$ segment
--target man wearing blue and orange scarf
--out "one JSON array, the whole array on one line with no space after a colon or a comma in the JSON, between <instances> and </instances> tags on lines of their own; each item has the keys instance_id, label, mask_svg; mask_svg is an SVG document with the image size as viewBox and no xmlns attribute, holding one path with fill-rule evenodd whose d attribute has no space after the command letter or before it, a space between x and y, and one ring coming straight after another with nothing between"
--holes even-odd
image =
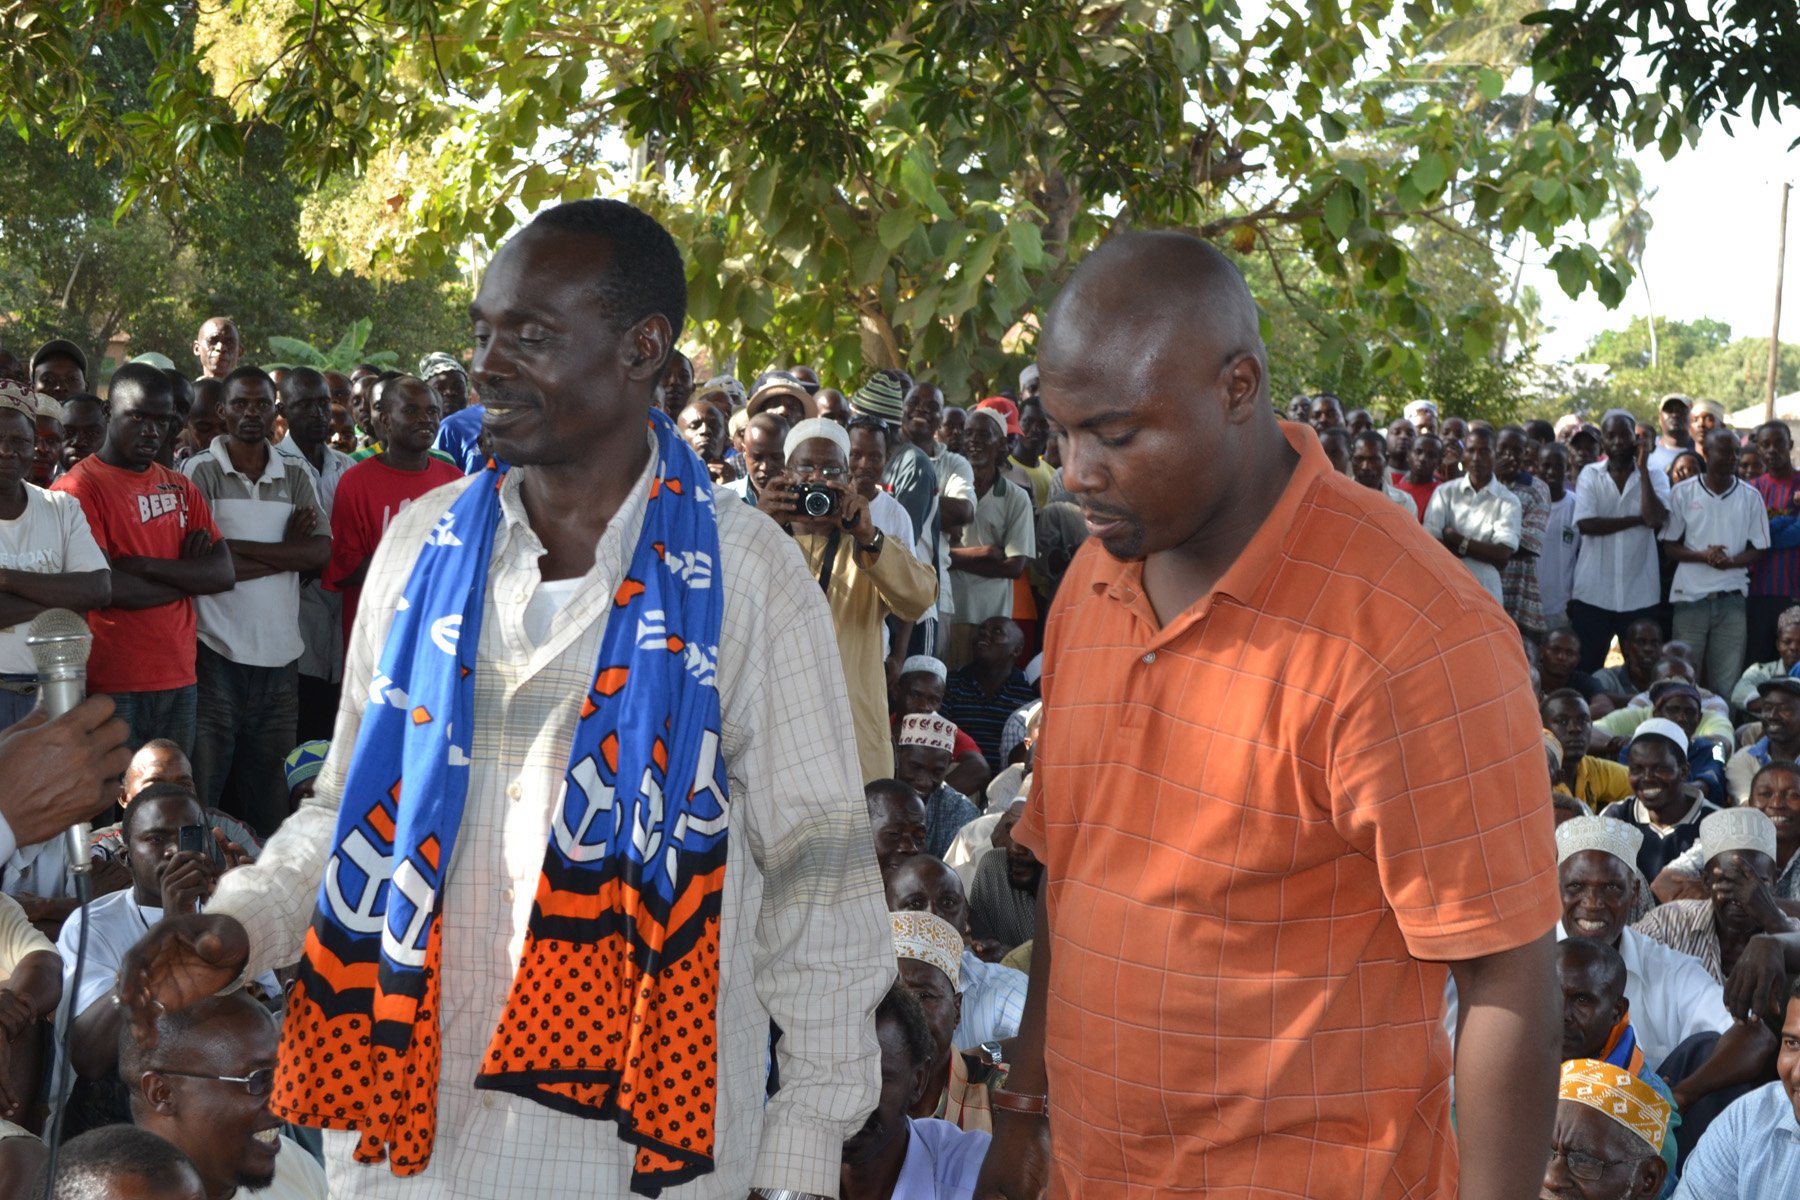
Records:
<instances>
[{"instance_id":1,"label":"man wearing blue and orange scarf","mask_svg":"<svg viewBox=\"0 0 1800 1200\"><path fill-rule=\"evenodd\" d=\"M872 1015L894 974L880 882L860 805L855 743L838 718L848 704L827 605L789 537L744 504L715 505L708 473L653 404L654 387L685 317L684 269L672 240L653 220L622 202L583 201L546 211L495 256L474 304L474 378L498 465L421 498L394 519L372 564L348 654L343 711L316 789L253 866L228 878L205 915L162 926L134 952L120 984L141 1038L160 1006L179 1007L255 968L298 961L271 1106L290 1122L323 1127L333 1197L562 1200L665 1194L675 1200L836 1194L841 1144L876 1105L880 1072ZM773 1021L781 1089L764 1105Z\"/></svg>"},{"instance_id":2,"label":"man wearing blue and orange scarf","mask_svg":"<svg viewBox=\"0 0 1800 1200\"><path fill-rule=\"evenodd\" d=\"M1643 1082L1670 1106L1669 1133L1682 1122L1679 1113L1673 1112L1673 1093L1645 1059L1632 1026L1626 990L1626 965L1620 953L1605 942L1574 936L1556 944L1556 967L1563 1000L1562 1059L1565 1064L1578 1060L1594 1060L1620 1069ZM1667 1166L1663 1195L1673 1188L1677 1153L1676 1139L1671 1135L1658 1149Z\"/></svg>"}]
</instances>

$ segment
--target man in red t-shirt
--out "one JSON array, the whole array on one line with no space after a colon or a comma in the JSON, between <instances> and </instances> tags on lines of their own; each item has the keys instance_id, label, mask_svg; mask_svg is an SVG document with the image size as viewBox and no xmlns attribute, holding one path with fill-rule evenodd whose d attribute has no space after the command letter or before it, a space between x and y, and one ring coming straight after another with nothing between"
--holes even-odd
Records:
<instances>
[{"instance_id":1,"label":"man in red t-shirt","mask_svg":"<svg viewBox=\"0 0 1800 1200\"><path fill-rule=\"evenodd\" d=\"M1440 482L1436 477L1441 455L1441 442L1435 434L1423 433L1414 439L1409 454L1409 472L1395 482L1395 487L1412 498L1416 506L1418 519L1423 522L1425 511Z\"/></svg>"},{"instance_id":2,"label":"man in red t-shirt","mask_svg":"<svg viewBox=\"0 0 1800 1200\"><path fill-rule=\"evenodd\" d=\"M399 376L380 384L374 398L372 421L385 449L344 472L336 491L331 518L332 556L324 576L324 587L344 593L343 617L346 641L353 626L359 594L372 557L389 522L411 502L438 487L463 480L464 474L454 466L429 456L441 419L441 402L433 389L413 376Z\"/></svg>"},{"instance_id":3,"label":"man in red t-shirt","mask_svg":"<svg viewBox=\"0 0 1800 1200\"><path fill-rule=\"evenodd\" d=\"M113 695L119 717L129 724L133 749L161 736L192 752L196 718L196 622L193 597L226 591L234 587L235 575L230 553L202 495L188 479L154 461L176 414L170 379L152 365L122 365L111 381L109 418L103 446L55 482L52 489L76 496L96 541L109 560L112 578L112 604L89 615L94 641L87 671L89 689Z\"/></svg>"}]
</instances>

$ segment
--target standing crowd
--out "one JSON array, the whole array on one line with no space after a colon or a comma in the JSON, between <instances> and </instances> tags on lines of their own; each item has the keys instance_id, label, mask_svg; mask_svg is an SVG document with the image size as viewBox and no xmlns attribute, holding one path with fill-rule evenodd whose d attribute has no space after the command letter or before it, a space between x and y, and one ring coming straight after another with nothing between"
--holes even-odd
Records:
<instances>
[{"instance_id":1,"label":"standing crowd","mask_svg":"<svg viewBox=\"0 0 1800 1200\"><path fill-rule=\"evenodd\" d=\"M26 625L47 608L79 611L94 632L87 687L112 697L131 763L92 814L93 902L83 909L57 837L23 845L0 817L0 1196L31 1195L61 1121L61 1196L233 1197L596 1195L925 1197L1144 1196L1181 1189L1383 1196L1455 1182L1454 1083L1465 1179L1501 1171L1469 1138L1501 1128L1490 1092L1549 1083L1506 1059L1492 1013L1525 1000L1535 937L1560 1004L1561 1066L1542 1193L1575 1198L1767 1196L1800 1189L1800 887L1800 507L1789 427L1776 421L1741 441L1715 402L1667 396L1654 430L1622 411L1496 427L1415 401L1387 422L1322 393L1272 413L1249 293L1210 247L1125 239L1083 268L1049 317L1040 366L985 399L894 367L838 382L800 364L701 379L677 346L686 302L680 256L660 226L622 203L553 208L501 249L473 306L474 352L431 352L411 372L249 366L229 318L199 328L195 378L154 352L117 366L100 395L81 347L61 339L0 367L0 728L40 722ZM1104 364L1127 361L1123 314L1158 297L1146 370L1218 351L1226 418L1196 434L1105 403ZM1134 438L1171 463L1232 460L1230 496L1179 476L1125 482ZM1258 515L1228 551L1163 537L1175 523L1230 525L1234 503ZM1317 1129L1270 1157L1285 1122L1356 1129L1335 1149ZM1321 805L1316 823L1258 804L1268 787ZM1155 322L1206 311L1204 337ZM1396 815L1402 793L1439 811ZM1050 1129L1057 1166L1030 1151Z\"/></svg>"}]
</instances>

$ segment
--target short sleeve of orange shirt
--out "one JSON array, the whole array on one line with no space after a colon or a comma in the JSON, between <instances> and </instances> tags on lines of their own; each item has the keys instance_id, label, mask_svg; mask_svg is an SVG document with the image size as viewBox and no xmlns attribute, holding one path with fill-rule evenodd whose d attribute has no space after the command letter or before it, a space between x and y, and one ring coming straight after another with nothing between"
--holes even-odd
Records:
<instances>
[{"instance_id":1,"label":"short sleeve of orange shirt","mask_svg":"<svg viewBox=\"0 0 1800 1200\"><path fill-rule=\"evenodd\" d=\"M1449 1117L1450 1044L1443 1028L1445 963L1513 949L1549 932L1559 916L1551 813L1538 717L1516 628L1462 564L1430 539L1406 511L1330 469L1310 429L1283 425L1302 460L1275 511L1215 590L1161 628L1141 590L1141 562L1120 563L1089 543L1065 577L1048 625L1033 799L1015 834L1046 864L1054 942L1046 1050L1056 1128L1054 1194L1095 1198L1164 1196L1353 1198L1454 1196L1457 1158Z\"/></svg>"}]
</instances>

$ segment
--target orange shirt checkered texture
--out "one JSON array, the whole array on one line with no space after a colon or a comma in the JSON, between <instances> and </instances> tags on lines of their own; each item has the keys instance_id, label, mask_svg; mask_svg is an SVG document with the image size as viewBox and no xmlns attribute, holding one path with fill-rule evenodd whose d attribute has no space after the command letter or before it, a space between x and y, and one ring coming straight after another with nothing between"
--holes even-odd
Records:
<instances>
[{"instance_id":1,"label":"orange shirt checkered texture","mask_svg":"<svg viewBox=\"0 0 1800 1200\"><path fill-rule=\"evenodd\" d=\"M1550 931L1560 914L1541 729L1517 632L1500 607L1403 509L1331 469L1310 429L1283 425L1302 461L1269 519L1215 590L1161 629L1142 591L1142 562L1120 563L1090 542L1069 570L1048 625L1035 795L1016 833L1046 863L1054 947L1046 1045L1055 1164L1051 1195L1096 1200L1178 1195L1332 1198L1454 1197L1458 1160L1449 1114L1450 1045L1442 1027L1446 962L1514 949Z\"/></svg>"}]
</instances>

